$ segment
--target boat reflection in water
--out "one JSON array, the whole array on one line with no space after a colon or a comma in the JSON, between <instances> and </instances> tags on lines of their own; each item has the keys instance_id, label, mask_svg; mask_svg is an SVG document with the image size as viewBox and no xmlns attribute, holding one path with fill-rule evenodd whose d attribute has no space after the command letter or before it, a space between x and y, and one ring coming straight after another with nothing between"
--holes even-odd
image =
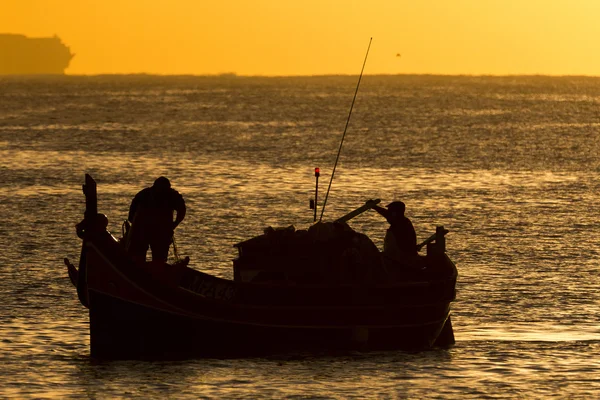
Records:
<instances>
[{"instance_id":1,"label":"boat reflection in water","mask_svg":"<svg viewBox=\"0 0 600 400\"><path fill-rule=\"evenodd\" d=\"M380 252L368 237L351 229L345 222L379 202L372 200L353 212L333 222L314 224L306 230L267 228L264 234L236 244L240 256L234 262L234 280L222 279L188 267L189 258L170 264L156 262L136 263L126 251L126 238L117 239L107 231L108 218L97 212L96 182L87 174L84 189L86 197L85 219L78 225L78 234L83 240L79 269L64 259L83 306L89 307L91 356L102 359L151 359L266 355L291 350L343 350L422 349L455 344L450 317L450 304L455 298L456 268L445 252L445 231L441 226L426 242L428 255L419 257L417 265L394 266L384 262Z\"/></svg>"}]
</instances>

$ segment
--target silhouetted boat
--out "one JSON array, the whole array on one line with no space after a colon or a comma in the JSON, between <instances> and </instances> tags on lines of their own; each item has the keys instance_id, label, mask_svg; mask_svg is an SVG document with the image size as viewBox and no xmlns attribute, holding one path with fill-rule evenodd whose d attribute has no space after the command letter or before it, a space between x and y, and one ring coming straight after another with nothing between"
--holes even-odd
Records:
<instances>
[{"instance_id":1,"label":"silhouetted boat","mask_svg":"<svg viewBox=\"0 0 600 400\"><path fill-rule=\"evenodd\" d=\"M0 34L0 75L18 75L41 74L64 74L64 70L69 66L70 61L74 56L70 51L57 36L45 38L29 38L23 35L17 34Z\"/></svg>"},{"instance_id":2,"label":"silhouetted boat","mask_svg":"<svg viewBox=\"0 0 600 400\"><path fill-rule=\"evenodd\" d=\"M265 234L237 244L239 256L234 262L234 280L222 279L187 267L190 258L171 264L151 262L140 264L133 261L122 242L108 232L106 216L97 213L96 182L86 174L86 209L84 219L76 229L83 242L78 270L65 258L71 280L76 287L80 301L89 309L91 356L103 359L155 359L188 357L261 355L290 350L333 350L420 349L454 344L454 337L450 320L450 304L455 299L456 268L445 252L445 231L441 226L427 242L427 256L421 258L417 266L405 266L392 272L381 263L381 255L370 239L348 227L346 220L372 207L378 201L371 201L334 223L317 223L307 230L283 229L266 229Z\"/></svg>"}]
</instances>

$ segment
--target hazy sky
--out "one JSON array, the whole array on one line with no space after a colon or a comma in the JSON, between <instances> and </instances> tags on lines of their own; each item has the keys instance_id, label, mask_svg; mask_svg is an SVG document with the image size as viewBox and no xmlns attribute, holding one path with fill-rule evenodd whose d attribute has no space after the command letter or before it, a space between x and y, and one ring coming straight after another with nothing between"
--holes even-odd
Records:
<instances>
[{"instance_id":1,"label":"hazy sky","mask_svg":"<svg viewBox=\"0 0 600 400\"><path fill-rule=\"evenodd\" d=\"M211 74L234 72L240 75L282 75L359 74L370 36L373 41L365 73L501 74L600 75L600 53L597 42L600 37L600 0L0 0L0 33L20 33L37 37L58 34L76 55L66 73L73 74L122 73Z\"/></svg>"}]
</instances>

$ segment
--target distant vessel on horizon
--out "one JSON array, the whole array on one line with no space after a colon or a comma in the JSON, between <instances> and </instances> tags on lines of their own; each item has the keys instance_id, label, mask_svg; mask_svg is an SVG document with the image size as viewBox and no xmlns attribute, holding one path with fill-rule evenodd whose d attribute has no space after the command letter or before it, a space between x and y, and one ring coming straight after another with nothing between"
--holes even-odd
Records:
<instances>
[{"instance_id":1,"label":"distant vessel on horizon","mask_svg":"<svg viewBox=\"0 0 600 400\"><path fill-rule=\"evenodd\" d=\"M21 34L0 34L0 75L25 75L58 74L62 75L74 56L71 52L69 47L64 44L58 36L38 38L30 38Z\"/></svg>"}]
</instances>

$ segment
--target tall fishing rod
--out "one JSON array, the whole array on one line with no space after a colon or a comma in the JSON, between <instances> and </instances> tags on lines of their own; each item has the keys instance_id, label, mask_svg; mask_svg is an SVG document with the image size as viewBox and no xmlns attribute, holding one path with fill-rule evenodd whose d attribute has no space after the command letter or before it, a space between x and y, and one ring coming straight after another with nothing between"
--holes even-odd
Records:
<instances>
[{"instance_id":1,"label":"tall fishing rod","mask_svg":"<svg viewBox=\"0 0 600 400\"><path fill-rule=\"evenodd\" d=\"M359 77L355 92L349 112L347 120L338 151L336 159L327 191L321 212L319 222L321 221L325 210L325 208L330 190L342 147L347 130L352 112L359 88L363 73L366 63L370 47L372 40L371 36L361 71Z\"/></svg>"}]
</instances>

